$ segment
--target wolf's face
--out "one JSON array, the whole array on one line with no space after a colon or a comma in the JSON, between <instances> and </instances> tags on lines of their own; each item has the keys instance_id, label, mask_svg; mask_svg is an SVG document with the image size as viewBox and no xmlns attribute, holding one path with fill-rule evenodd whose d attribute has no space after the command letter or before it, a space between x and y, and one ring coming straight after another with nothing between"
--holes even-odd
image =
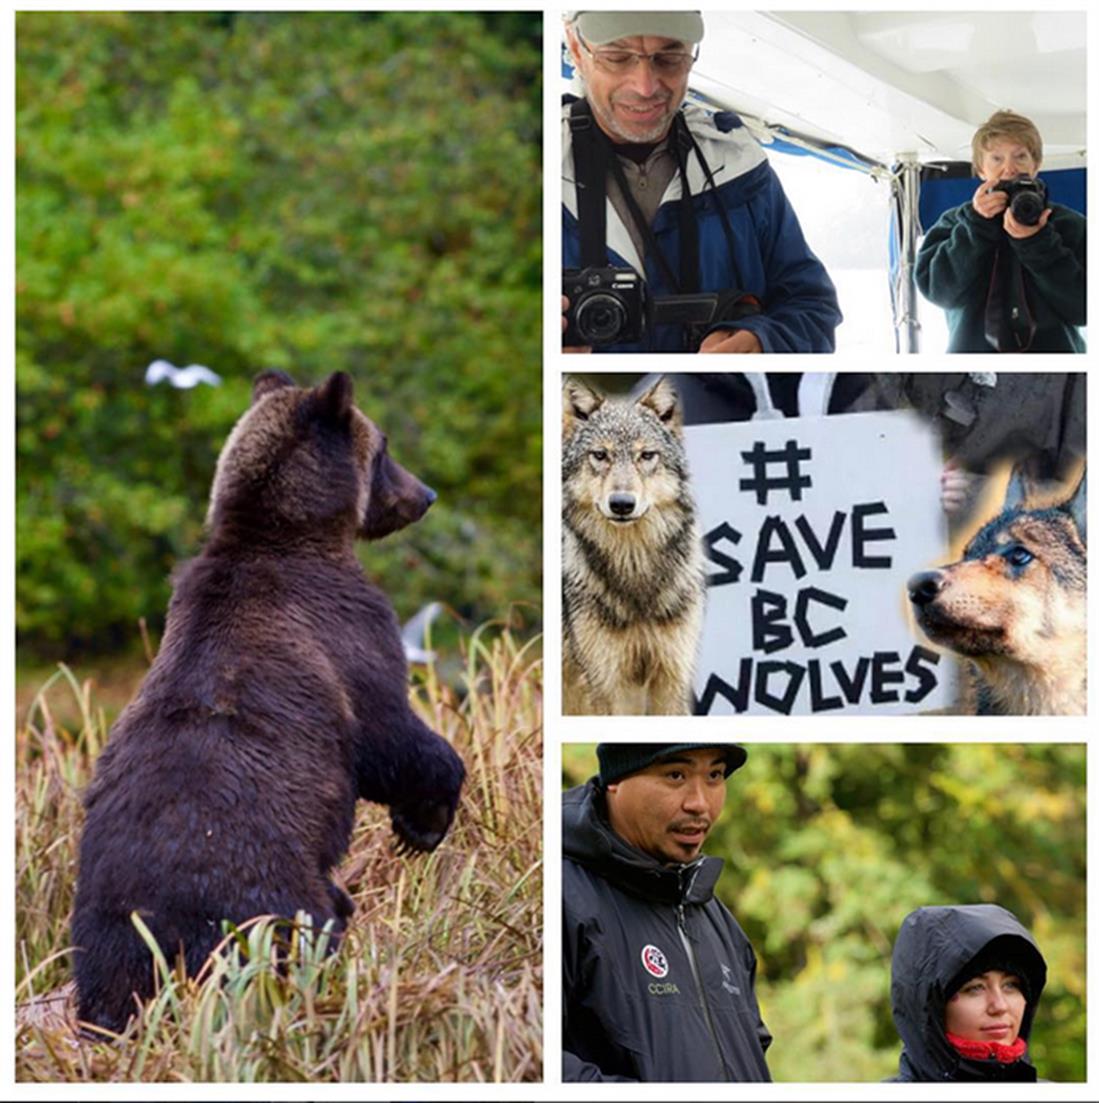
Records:
<instances>
[{"instance_id":1,"label":"wolf's face","mask_svg":"<svg viewBox=\"0 0 1099 1103\"><path fill-rule=\"evenodd\" d=\"M1056 657L1059 648L1083 634L1086 628L1086 548L1072 514L1064 507L1038 510L1009 509L987 524L971 539L960 562L912 576L907 587L919 626L932 641L969 657L1002 656L1037 667Z\"/></svg>"},{"instance_id":2,"label":"wolf's face","mask_svg":"<svg viewBox=\"0 0 1099 1103\"><path fill-rule=\"evenodd\" d=\"M662 378L637 401L610 400L581 383L570 380L565 389L564 451L563 456L564 504L566 514L596 516L613 525L629 529L651 513L685 504L686 459L682 441L682 422L675 390Z\"/></svg>"}]
</instances>

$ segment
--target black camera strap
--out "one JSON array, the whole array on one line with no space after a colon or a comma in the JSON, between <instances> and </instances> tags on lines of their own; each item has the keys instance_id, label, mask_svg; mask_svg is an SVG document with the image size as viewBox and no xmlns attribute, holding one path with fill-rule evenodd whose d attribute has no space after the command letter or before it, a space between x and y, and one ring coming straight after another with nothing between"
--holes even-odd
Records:
<instances>
[{"instance_id":1,"label":"black camera strap","mask_svg":"<svg viewBox=\"0 0 1099 1103\"><path fill-rule=\"evenodd\" d=\"M643 237L648 253L653 256L661 268L674 293L680 294L696 291L698 286L698 232L691 207L689 193L685 191L684 200L680 205L679 218L681 242L680 255L680 271L678 276L674 273L649 224L633 195L617 156L612 153L610 164L612 174L621 192L632 219Z\"/></svg>"},{"instance_id":2,"label":"black camera strap","mask_svg":"<svg viewBox=\"0 0 1099 1103\"><path fill-rule=\"evenodd\" d=\"M573 143L582 268L605 268L607 264L606 239L606 178L610 159L606 143L599 140L600 131L591 113L590 105L583 99L574 101L570 108L569 122Z\"/></svg>"},{"instance_id":3,"label":"black camera strap","mask_svg":"<svg viewBox=\"0 0 1099 1103\"><path fill-rule=\"evenodd\" d=\"M994 258L985 307L985 340L999 352L1025 352L1029 350L1037 328L1029 302L1021 264L1014 250L1005 240L998 245Z\"/></svg>"},{"instance_id":4,"label":"black camera strap","mask_svg":"<svg viewBox=\"0 0 1099 1103\"><path fill-rule=\"evenodd\" d=\"M680 260L678 276L674 273L642 211L634 198L611 142L593 118L590 105L585 98L571 104L569 119L573 142L582 267L601 267L607 265L606 244L606 181L608 172L613 176L622 194L628 210L646 245L674 292L680 294L697 292L700 280L698 227L687 179L683 133L692 141L681 113L676 113L671 134L671 145L682 183L683 196L679 206Z\"/></svg>"},{"instance_id":5,"label":"black camera strap","mask_svg":"<svg viewBox=\"0 0 1099 1103\"><path fill-rule=\"evenodd\" d=\"M744 286L736 260L733 230L725 207L717 197L718 188L713 174L697 141L680 113L677 118L684 140L695 154L709 186L727 244L729 259L735 279L734 286L739 289ZM681 171L684 181L684 189L686 194L686 171L684 167Z\"/></svg>"},{"instance_id":6,"label":"black camera strap","mask_svg":"<svg viewBox=\"0 0 1099 1103\"><path fill-rule=\"evenodd\" d=\"M670 137L670 144L680 177L682 190L679 215L679 234L681 285L681 293L695 293L699 290L700 277L699 231L689 184L686 159L690 149L690 135L681 112L676 111Z\"/></svg>"}]
</instances>

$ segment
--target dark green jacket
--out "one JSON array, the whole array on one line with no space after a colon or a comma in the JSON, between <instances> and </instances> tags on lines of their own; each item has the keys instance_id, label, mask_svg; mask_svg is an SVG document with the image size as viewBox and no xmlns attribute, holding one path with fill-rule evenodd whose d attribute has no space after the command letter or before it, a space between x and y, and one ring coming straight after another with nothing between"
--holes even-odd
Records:
<instances>
[{"instance_id":1,"label":"dark green jacket","mask_svg":"<svg viewBox=\"0 0 1099 1103\"><path fill-rule=\"evenodd\" d=\"M1069 208L1053 203L1050 220L1038 234L1023 240L1013 238L1003 230L1002 218L983 219L969 202L943 214L924 238L916 260L916 280L922 295L945 310L950 338L947 352L996 352L985 336L985 310L996 251L1002 246L1013 252L1021 264L1027 301L1037 329L1028 352L1085 352L1085 344L1077 328L1086 324L1086 218Z\"/></svg>"}]
</instances>

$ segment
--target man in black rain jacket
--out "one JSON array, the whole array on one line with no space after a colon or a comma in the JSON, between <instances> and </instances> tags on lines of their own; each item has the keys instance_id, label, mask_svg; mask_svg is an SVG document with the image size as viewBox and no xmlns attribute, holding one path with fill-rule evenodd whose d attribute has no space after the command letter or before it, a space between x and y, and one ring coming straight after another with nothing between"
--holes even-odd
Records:
<instances>
[{"instance_id":1,"label":"man in black rain jacket","mask_svg":"<svg viewBox=\"0 0 1099 1103\"><path fill-rule=\"evenodd\" d=\"M1025 1054L1010 1063L964 1057L947 1041L945 1018L947 1000L960 983L990 962L1019 976L1027 996L1018 1037L1028 1041L1037 1004L1046 979L1046 964L1031 935L1012 913L996 905L961 905L920 908L906 917L894 945L892 968L892 1001L894 1022L903 1044L897 1081L1036 1081L1037 1072Z\"/></svg>"},{"instance_id":2,"label":"man in black rain jacket","mask_svg":"<svg viewBox=\"0 0 1099 1103\"><path fill-rule=\"evenodd\" d=\"M723 861L700 855L701 844L724 804L726 777L746 761L746 752L734 744L599 744L600 775L563 795L564 1081L770 1081L764 1054L772 1039L761 1019L754 991L756 959L748 939L729 911L712 895Z\"/></svg>"}]
</instances>

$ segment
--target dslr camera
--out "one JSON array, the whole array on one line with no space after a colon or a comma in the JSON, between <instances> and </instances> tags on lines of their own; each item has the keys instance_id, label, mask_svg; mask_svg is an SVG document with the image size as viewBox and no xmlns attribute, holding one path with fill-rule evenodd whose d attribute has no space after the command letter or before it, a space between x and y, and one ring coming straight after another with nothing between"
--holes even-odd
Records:
<instances>
[{"instance_id":1,"label":"dslr camera","mask_svg":"<svg viewBox=\"0 0 1099 1103\"><path fill-rule=\"evenodd\" d=\"M715 320L730 321L761 312L758 302L753 296L735 291L654 297L649 294L644 281L633 268L611 267L602 268L564 269L562 291L569 301L564 347L589 346L594 348L640 342L651 325L677 324L686 327L685 338L692 351L696 351L707 329Z\"/></svg>"},{"instance_id":2,"label":"dslr camera","mask_svg":"<svg viewBox=\"0 0 1099 1103\"><path fill-rule=\"evenodd\" d=\"M563 293L569 300L564 345L600 347L618 343L634 343L641 340L645 327L646 295L644 280L633 269L613 267L604 268L566 269L563 274Z\"/></svg>"},{"instance_id":3,"label":"dslr camera","mask_svg":"<svg viewBox=\"0 0 1099 1103\"><path fill-rule=\"evenodd\" d=\"M1005 193L1008 198L1009 208L1016 221L1025 226L1036 226L1047 205L1047 189L1045 183L1040 179L1027 176L1020 176L1000 183L991 190Z\"/></svg>"}]
</instances>

